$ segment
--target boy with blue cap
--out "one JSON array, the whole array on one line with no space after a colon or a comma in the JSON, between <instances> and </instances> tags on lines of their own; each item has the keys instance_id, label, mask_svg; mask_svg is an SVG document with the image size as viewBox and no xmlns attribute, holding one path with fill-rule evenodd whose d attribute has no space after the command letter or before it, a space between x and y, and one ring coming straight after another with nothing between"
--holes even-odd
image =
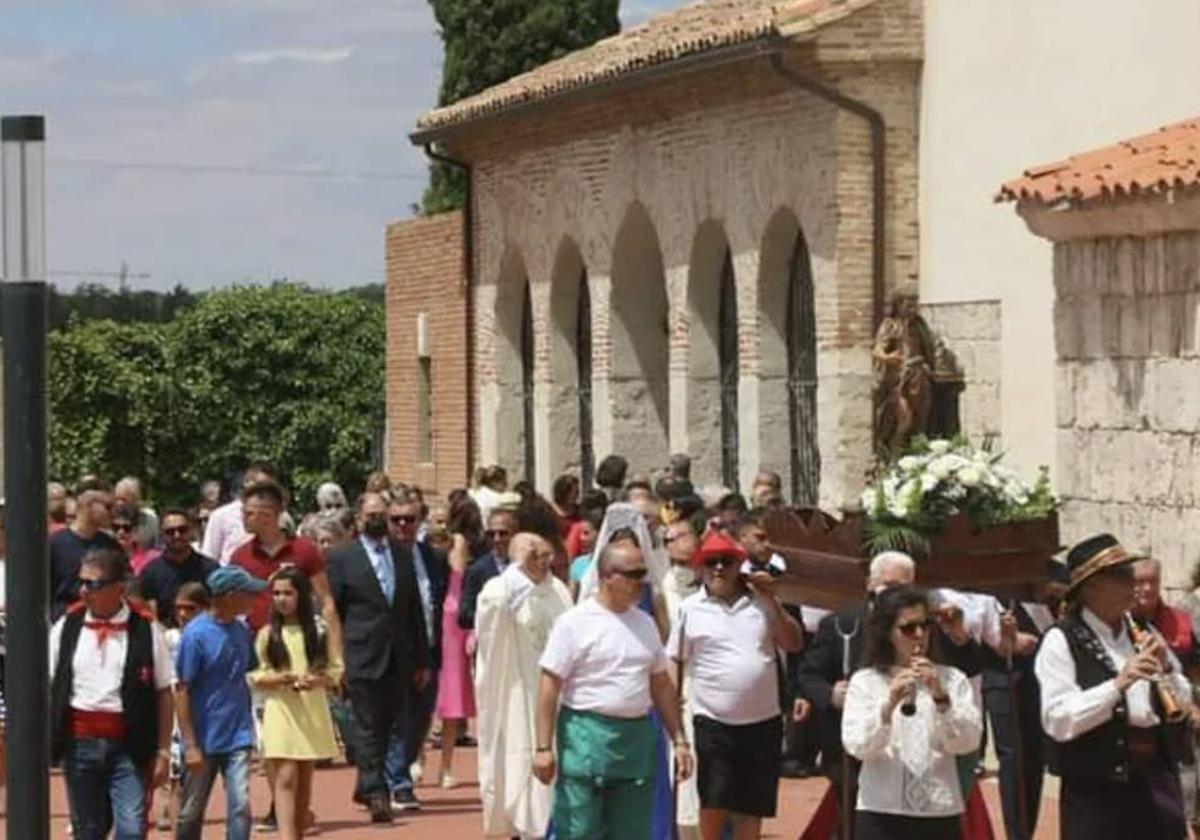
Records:
<instances>
[{"instance_id":1,"label":"boy with blue cap","mask_svg":"<svg viewBox=\"0 0 1200 840\"><path fill-rule=\"evenodd\" d=\"M185 754L186 769L176 840L200 840L205 809L218 770L222 774L227 795L227 840L248 840L250 833L249 785L251 754L255 740L247 673L255 667L249 627L240 619L254 607L257 595L269 585L236 565L217 568L205 580L213 601L208 612L189 623L182 634L177 659L176 711Z\"/></svg>"}]
</instances>

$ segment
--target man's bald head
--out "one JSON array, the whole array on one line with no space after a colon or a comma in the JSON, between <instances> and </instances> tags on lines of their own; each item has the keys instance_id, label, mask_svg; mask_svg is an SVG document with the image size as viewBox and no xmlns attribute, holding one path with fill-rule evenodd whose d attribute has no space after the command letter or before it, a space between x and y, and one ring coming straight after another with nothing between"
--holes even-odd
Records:
<instances>
[{"instance_id":1,"label":"man's bald head","mask_svg":"<svg viewBox=\"0 0 1200 840\"><path fill-rule=\"evenodd\" d=\"M540 583L549 575L554 556L554 550L550 543L539 535L528 532L520 532L513 537L509 546L510 559L535 583Z\"/></svg>"},{"instance_id":2,"label":"man's bald head","mask_svg":"<svg viewBox=\"0 0 1200 840\"><path fill-rule=\"evenodd\" d=\"M597 573L602 578L610 577L615 571L640 567L643 563L642 551L635 541L621 540L620 541L610 542L601 553L598 559Z\"/></svg>"}]
</instances>

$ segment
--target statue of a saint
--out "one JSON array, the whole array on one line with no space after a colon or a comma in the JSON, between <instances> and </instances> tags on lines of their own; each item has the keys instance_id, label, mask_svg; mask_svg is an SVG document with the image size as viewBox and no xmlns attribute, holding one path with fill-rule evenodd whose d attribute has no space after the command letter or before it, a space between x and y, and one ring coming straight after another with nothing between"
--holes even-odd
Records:
<instances>
[{"instance_id":1,"label":"statue of a saint","mask_svg":"<svg viewBox=\"0 0 1200 840\"><path fill-rule=\"evenodd\" d=\"M877 445L892 452L899 452L914 435L927 433L933 404L932 369L936 359L936 343L934 335L918 311L918 299L914 293L898 292L893 296L887 316L882 321L877 331L872 353L877 373L876 402L876 423Z\"/></svg>"}]
</instances>

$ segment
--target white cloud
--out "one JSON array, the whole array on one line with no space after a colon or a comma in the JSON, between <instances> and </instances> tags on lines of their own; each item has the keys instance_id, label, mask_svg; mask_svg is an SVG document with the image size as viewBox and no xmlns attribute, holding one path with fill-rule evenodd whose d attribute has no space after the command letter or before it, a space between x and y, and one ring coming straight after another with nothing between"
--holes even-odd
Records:
<instances>
[{"instance_id":1,"label":"white cloud","mask_svg":"<svg viewBox=\"0 0 1200 840\"><path fill-rule=\"evenodd\" d=\"M240 64L261 65L280 63L292 63L326 65L339 63L348 59L356 52L355 48L351 46L328 48L305 47L293 46L240 53L234 56L234 61Z\"/></svg>"}]
</instances>

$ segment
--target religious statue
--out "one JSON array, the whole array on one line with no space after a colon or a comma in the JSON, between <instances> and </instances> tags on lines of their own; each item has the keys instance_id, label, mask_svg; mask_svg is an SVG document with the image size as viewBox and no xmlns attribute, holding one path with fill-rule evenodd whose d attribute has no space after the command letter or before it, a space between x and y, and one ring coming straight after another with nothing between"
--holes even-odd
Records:
<instances>
[{"instance_id":1,"label":"religious statue","mask_svg":"<svg viewBox=\"0 0 1200 840\"><path fill-rule=\"evenodd\" d=\"M887 315L880 324L876 334L872 353L877 373L876 402L876 429L878 446L891 452L900 452L913 436L921 434L931 437L953 437L959 432L958 399L964 387L962 371L953 353L932 331L919 313L917 295L907 292L898 292L893 297Z\"/></svg>"}]
</instances>

